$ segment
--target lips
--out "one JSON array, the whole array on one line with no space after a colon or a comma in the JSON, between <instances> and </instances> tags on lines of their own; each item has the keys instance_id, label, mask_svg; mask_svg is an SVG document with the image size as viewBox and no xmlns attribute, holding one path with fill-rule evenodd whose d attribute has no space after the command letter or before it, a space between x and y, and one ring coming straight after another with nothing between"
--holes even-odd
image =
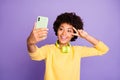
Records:
<instances>
[{"instance_id":1,"label":"lips","mask_svg":"<svg viewBox=\"0 0 120 80\"><path fill-rule=\"evenodd\" d=\"M66 36L62 36L60 37L62 40L66 40L68 38Z\"/></svg>"}]
</instances>

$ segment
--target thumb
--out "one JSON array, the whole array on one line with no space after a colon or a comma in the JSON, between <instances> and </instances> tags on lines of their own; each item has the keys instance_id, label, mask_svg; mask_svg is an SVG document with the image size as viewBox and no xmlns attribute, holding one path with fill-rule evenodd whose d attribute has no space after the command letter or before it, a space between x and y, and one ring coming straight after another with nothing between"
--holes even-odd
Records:
<instances>
[{"instance_id":1,"label":"thumb","mask_svg":"<svg viewBox=\"0 0 120 80\"><path fill-rule=\"evenodd\" d=\"M33 30L34 29L36 29L36 24L38 23L34 22Z\"/></svg>"}]
</instances>

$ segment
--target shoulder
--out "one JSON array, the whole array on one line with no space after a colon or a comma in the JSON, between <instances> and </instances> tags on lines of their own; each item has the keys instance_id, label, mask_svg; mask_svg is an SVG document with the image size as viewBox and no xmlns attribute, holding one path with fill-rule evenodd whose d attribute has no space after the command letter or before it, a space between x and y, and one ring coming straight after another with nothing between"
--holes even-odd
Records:
<instances>
[{"instance_id":1,"label":"shoulder","mask_svg":"<svg viewBox=\"0 0 120 80\"><path fill-rule=\"evenodd\" d=\"M82 48L84 46L76 45L71 46L74 48Z\"/></svg>"},{"instance_id":2,"label":"shoulder","mask_svg":"<svg viewBox=\"0 0 120 80\"><path fill-rule=\"evenodd\" d=\"M75 45L71 47L75 50L82 50L87 49L92 47L88 46L83 46L79 45Z\"/></svg>"},{"instance_id":3,"label":"shoulder","mask_svg":"<svg viewBox=\"0 0 120 80\"><path fill-rule=\"evenodd\" d=\"M39 48L54 48L55 46L55 44L47 44L41 47Z\"/></svg>"},{"instance_id":4,"label":"shoulder","mask_svg":"<svg viewBox=\"0 0 120 80\"><path fill-rule=\"evenodd\" d=\"M43 46L50 47L55 47L55 44L47 44Z\"/></svg>"}]
</instances>

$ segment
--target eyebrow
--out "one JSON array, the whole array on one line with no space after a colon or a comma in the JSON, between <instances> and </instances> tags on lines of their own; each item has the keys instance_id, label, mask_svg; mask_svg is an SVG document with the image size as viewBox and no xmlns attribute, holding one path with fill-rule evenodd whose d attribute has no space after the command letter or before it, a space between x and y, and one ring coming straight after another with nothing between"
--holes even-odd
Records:
<instances>
[{"instance_id":1,"label":"eyebrow","mask_svg":"<svg viewBox=\"0 0 120 80\"><path fill-rule=\"evenodd\" d=\"M75 30L72 28L66 28L69 29Z\"/></svg>"},{"instance_id":2,"label":"eyebrow","mask_svg":"<svg viewBox=\"0 0 120 80\"><path fill-rule=\"evenodd\" d=\"M66 29L70 29L74 30L73 27L72 28L68 28ZM62 26L58 27L61 28L65 28Z\"/></svg>"}]
</instances>

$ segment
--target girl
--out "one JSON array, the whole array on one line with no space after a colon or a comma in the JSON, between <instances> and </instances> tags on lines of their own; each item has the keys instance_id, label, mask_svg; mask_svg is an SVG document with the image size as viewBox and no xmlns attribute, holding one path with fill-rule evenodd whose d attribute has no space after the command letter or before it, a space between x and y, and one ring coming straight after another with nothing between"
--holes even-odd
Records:
<instances>
[{"instance_id":1,"label":"girl","mask_svg":"<svg viewBox=\"0 0 120 80\"><path fill-rule=\"evenodd\" d=\"M46 39L47 38L48 30L47 28L43 28L37 29L35 28L36 26L36 22L32 31L30 35L27 40L27 46L28 48L29 54L32 60L41 61L41 60L45 60L45 65L46 63L45 69L45 73L44 80L80 80L80 64L81 58L86 57L93 56L97 56L105 54L109 49L102 41L98 40L92 36L87 33L87 32L83 30L83 23L80 17L78 16L74 13L67 13L67 12L59 15L56 19L53 25L53 28L58 39L55 43L56 44L51 44L43 46L39 48L37 47L36 43L41 42L41 41ZM93 47L81 46L73 46L69 43L72 41L75 41L78 37L81 38L85 39L93 45Z\"/></svg>"}]
</instances>

